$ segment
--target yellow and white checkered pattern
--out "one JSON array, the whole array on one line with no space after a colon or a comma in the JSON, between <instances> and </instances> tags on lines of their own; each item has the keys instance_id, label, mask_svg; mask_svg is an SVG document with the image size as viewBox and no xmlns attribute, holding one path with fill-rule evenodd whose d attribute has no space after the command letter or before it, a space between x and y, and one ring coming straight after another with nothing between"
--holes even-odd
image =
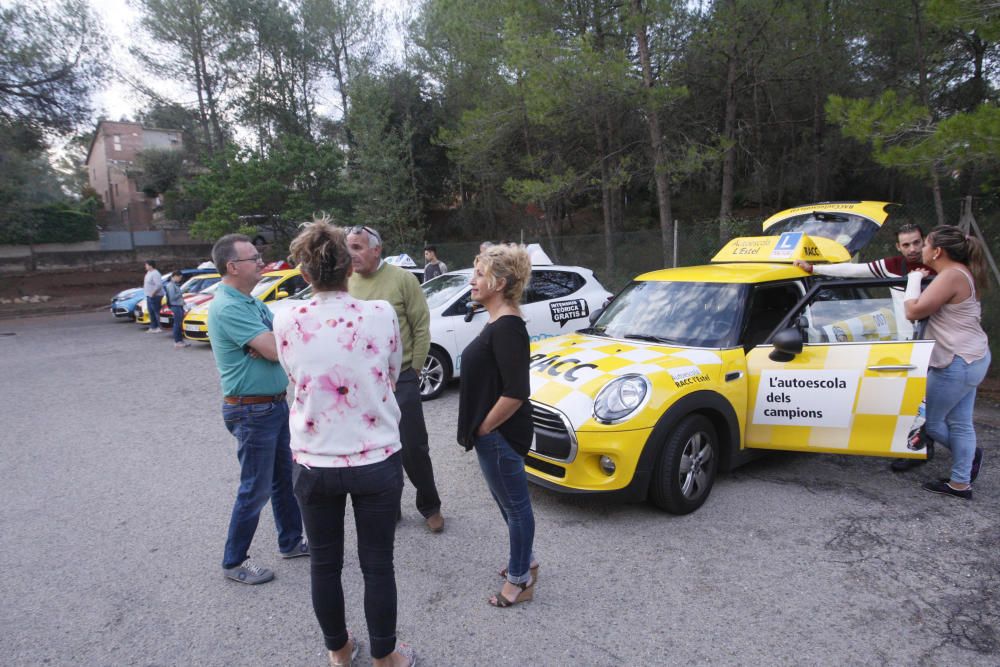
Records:
<instances>
[{"instance_id":1,"label":"yellow and white checkered pattern","mask_svg":"<svg viewBox=\"0 0 1000 667\"><path fill-rule=\"evenodd\" d=\"M821 426L748 424L746 431L746 447L836 453L924 458L925 451L914 452L906 448L906 440L920 403L925 396L927 367L934 341L917 341L874 343L845 343L826 345L809 345L791 362L774 362L769 359L770 348L754 349L748 356L749 389L750 403L748 413L753 416L755 404L768 389L761 386L761 372L772 371L806 374L811 371L824 369L860 373L848 421L846 425L826 427Z\"/></svg>"},{"instance_id":2,"label":"yellow and white checkered pattern","mask_svg":"<svg viewBox=\"0 0 1000 667\"><path fill-rule=\"evenodd\" d=\"M723 362L721 355L711 350L642 346L614 340L571 335L543 341L532 346L531 399L552 407L566 415L575 430L579 430L593 418L594 399L603 386L616 377L628 374L642 374L653 379L653 395L650 400L650 408L666 400L672 402L689 391L703 387L711 382L697 379L706 376L718 379ZM638 429L652 426L662 413L662 409L647 409L628 421L628 429ZM670 380L656 382L656 374L666 374L670 377L694 379L687 391L682 391Z\"/></svg>"}]
</instances>

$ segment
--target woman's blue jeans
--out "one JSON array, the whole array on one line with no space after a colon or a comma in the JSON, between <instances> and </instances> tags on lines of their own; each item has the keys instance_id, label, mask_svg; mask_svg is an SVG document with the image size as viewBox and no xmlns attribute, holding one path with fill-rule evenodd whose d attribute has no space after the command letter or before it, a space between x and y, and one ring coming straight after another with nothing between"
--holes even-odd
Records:
<instances>
[{"instance_id":1,"label":"woman's blue jeans","mask_svg":"<svg viewBox=\"0 0 1000 667\"><path fill-rule=\"evenodd\" d=\"M474 445L483 475L508 527L510 546L510 553L507 568L509 582L515 584L528 583L531 577L529 569L533 556L532 552L535 527L523 457L512 448L498 430L482 436L477 436Z\"/></svg>"},{"instance_id":2,"label":"woman's blue jeans","mask_svg":"<svg viewBox=\"0 0 1000 667\"><path fill-rule=\"evenodd\" d=\"M364 606L372 658L385 658L396 649L397 594L394 572L394 538L403 484L402 455L397 453L381 462L351 467L329 468L296 466L294 473L294 491L300 505L311 552L311 586L314 611L323 633L326 648L337 651L348 641L341 576L344 557L344 524L346 499L350 494L354 513L359 560L364 579Z\"/></svg>"},{"instance_id":3,"label":"woman's blue jeans","mask_svg":"<svg viewBox=\"0 0 1000 667\"><path fill-rule=\"evenodd\" d=\"M964 484L969 483L972 464L976 448L976 436L973 424L973 412L977 387L985 377L991 359L988 351L985 358L969 363L957 355L948 367L928 369L926 396L926 430L930 438L951 450L953 461L950 479L955 483Z\"/></svg>"}]
</instances>

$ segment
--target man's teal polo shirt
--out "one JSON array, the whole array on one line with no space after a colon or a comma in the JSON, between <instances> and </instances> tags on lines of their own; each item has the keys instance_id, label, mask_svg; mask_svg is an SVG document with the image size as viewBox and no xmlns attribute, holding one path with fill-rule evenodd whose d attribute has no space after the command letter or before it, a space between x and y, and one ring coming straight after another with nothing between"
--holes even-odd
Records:
<instances>
[{"instance_id":1,"label":"man's teal polo shirt","mask_svg":"<svg viewBox=\"0 0 1000 667\"><path fill-rule=\"evenodd\" d=\"M220 284L209 307L208 322L208 333L220 377L223 396L255 396L280 394L286 390L288 382L287 375L278 363L247 354L247 343L262 333L273 330L271 312L264 303L256 298L246 295L226 284Z\"/></svg>"}]
</instances>

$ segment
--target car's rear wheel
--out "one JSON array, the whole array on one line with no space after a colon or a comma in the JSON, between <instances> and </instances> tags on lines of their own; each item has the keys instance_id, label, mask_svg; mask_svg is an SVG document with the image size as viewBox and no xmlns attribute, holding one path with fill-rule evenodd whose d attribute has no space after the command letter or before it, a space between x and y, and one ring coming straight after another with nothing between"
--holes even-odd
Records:
<instances>
[{"instance_id":1,"label":"car's rear wheel","mask_svg":"<svg viewBox=\"0 0 1000 667\"><path fill-rule=\"evenodd\" d=\"M669 436L661 452L655 468L650 490L650 499L659 508L675 514L686 514L694 511L705 502L714 483L718 467L718 438L714 427L709 419L701 415L690 415L682 420Z\"/></svg>"},{"instance_id":2,"label":"car's rear wheel","mask_svg":"<svg viewBox=\"0 0 1000 667\"><path fill-rule=\"evenodd\" d=\"M445 353L439 349L432 347L428 354L420 374L420 387L421 399L425 401L432 400L440 396L444 389L451 375L450 363Z\"/></svg>"}]
</instances>

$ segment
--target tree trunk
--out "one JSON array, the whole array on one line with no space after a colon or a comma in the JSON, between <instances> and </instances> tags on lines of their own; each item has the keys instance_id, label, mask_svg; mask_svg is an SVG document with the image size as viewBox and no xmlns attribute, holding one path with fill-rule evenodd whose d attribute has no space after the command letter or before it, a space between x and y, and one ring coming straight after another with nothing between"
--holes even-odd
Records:
<instances>
[{"instance_id":1,"label":"tree trunk","mask_svg":"<svg viewBox=\"0 0 1000 667\"><path fill-rule=\"evenodd\" d=\"M664 154L662 133L660 127L658 111L650 101L646 110L647 124L653 156L663 260L663 265L667 266L671 263L673 255L673 230L674 224L667 162ZM635 29L643 79L643 87L650 92L654 86L646 29L646 24L640 0L632 0L632 6L637 20L642 18Z\"/></svg>"},{"instance_id":2,"label":"tree trunk","mask_svg":"<svg viewBox=\"0 0 1000 667\"><path fill-rule=\"evenodd\" d=\"M941 188L939 176L937 172L936 165L931 167L931 177L933 198L938 225L944 225L946 222L941 192Z\"/></svg>"},{"instance_id":3,"label":"tree trunk","mask_svg":"<svg viewBox=\"0 0 1000 667\"><path fill-rule=\"evenodd\" d=\"M922 19L920 0L911 0L914 11L914 19L916 24L918 72L918 87L921 103L930 109L930 102L927 81L928 76L924 43L924 31ZM941 190L940 180L936 163L930 166L931 187L938 225L945 225L945 218Z\"/></svg>"},{"instance_id":4,"label":"tree trunk","mask_svg":"<svg viewBox=\"0 0 1000 667\"><path fill-rule=\"evenodd\" d=\"M602 130L599 118L595 115L591 118L596 142L596 157L600 166L602 211L605 248L605 268L609 274L613 272L615 265L613 236L614 232L612 209L612 190L610 184L610 171L608 165L606 136Z\"/></svg>"},{"instance_id":5,"label":"tree trunk","mask_svg":"<svg viewBox=\"0 0 1000 667\"><path fill-rule=\"evenodd\" d=\"M719 214L720 234L720 241L724 243L729 240L730 234L727 223L732 219L733 213L734 186L736 163L735 129L736 125L737 106L736 85L738 72L736 54L730 53L727 71L723 139L729 144L723 154L722 169L721 197Z\"/></svg>"}]
</instances>

